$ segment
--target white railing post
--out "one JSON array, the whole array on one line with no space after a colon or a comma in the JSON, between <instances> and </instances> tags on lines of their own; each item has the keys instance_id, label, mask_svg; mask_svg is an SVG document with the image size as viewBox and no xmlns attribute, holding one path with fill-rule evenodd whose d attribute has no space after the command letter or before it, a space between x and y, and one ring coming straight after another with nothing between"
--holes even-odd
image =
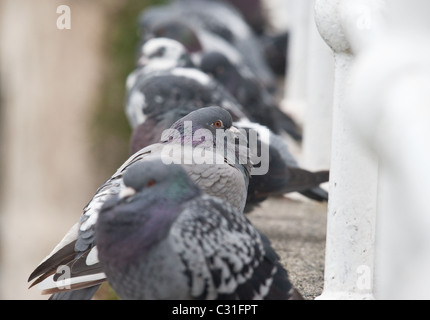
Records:
<instances>
[{"instance_id":1,"label":"white railing post","mask_svg":"<svg viewBox=\"0 0 430 320\"><path fill-rule=\"evenodd\" d=\"M313 170L325 170L330 168L331 131L333 94L334 62L332 50L327 45L321 37L316 27L314 14L315 0L312 0L312 5L309 9L308 52L306 94L306 109L304 113L303 134L302 151L303 149L303 166L308 169Z\"/></svg>"},{"instance_id":2,"label":"white railing post","mask_svg":"<svg viewBox=\"0 0 430 320\"><path fill-rule=\"evenodd\" d=\"M315 0L279 0L284 2L285 17L284 21L288 22L288 28L290 35L288 50L288 71L285 82L285 92L282 107L285 111L293 115L297 122L303 126L303 136L302 147L299 152L298 157L303 166L312 170L325 170L330 168L330 149L331 115L332 107L334 62L332 52L320 35L315 25L314 12Z\"/></svg>"},{"instance_id":3,"label":"white railing post","mask_svg":"<svg viewBox=\"0 0 430 320\"><path fill-rule=\"evenodd\" d=\"M303 121L305 106L306 89L308 58L308 32L310 15L309 14L312 0L289 0L288 6L290 19L289 26L290 35L287 55L288 63L288 69L285 82L285 96L282 105L282 109L291 114L300 122Z\"/></svg>"},{"instance_id":4,"label":"white railing post","mask_svg":"<svg viewBox=\"0 0 430 320\"><path fill-rule=\"evenodd\" d=\"M378 299L430 299L430 203L428 199L430 187L430 23L428 18L430 3L426 0L391 0L387 2L386 14L387 26L376 42L358 55L351 72L351 85L347 92L350 110L349 122L353 124L365 145L367 152L378 156L381 169L380 190L378 208L377 243L376 290L375 294Z\"/></svg>"},{"instance_id":5,"label":"white railing post","mask_svg":"<svg viewBox=\"0 0 430 320\"><path fill-rule=\"evenodd\" d=\"M365 38L360 36L363 32L367 34L372 29L376 1L346 0L317 0L315 6L315 18L320 34L334 52L335 66L331 153L330 181L329 188L330 196L328 206L324 290L319 299L373 299L375 222L376 212L378 176L378 166L376 157L365 152L357 137L349 123L347 113L348 107L345 92L350 82L348 77L354 57L354 47L363 43ZM361 8L356 4L364 4Z\"/></svg>"}]
</instances>

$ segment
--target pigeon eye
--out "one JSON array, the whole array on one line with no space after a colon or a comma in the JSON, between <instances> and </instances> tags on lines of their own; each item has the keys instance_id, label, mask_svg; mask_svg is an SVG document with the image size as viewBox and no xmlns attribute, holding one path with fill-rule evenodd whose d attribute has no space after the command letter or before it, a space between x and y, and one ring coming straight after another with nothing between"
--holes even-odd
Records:
<instances>
[{"instance_id":1,"label":"pigeon eye","mask_svg":"<svg viewBox=\"0 0 430 320\"><path fill-rule=\"evenodd\" d=\"M158 49L156 55L158 57L160 57L164 55L166 50L166 48L164 47L162 47Z\"/></svg>"},{"instance_id":2,"label":"pigeon eye","mask_svg":"<svg viewBox=\"0 0 430 320\"><path fill-rule=\"evenodd\" d=\"M215 121L212 125L216 128L223 128L223 122L220 120L216 120L218 121Z\"/></svg>"},{"instance_id":3,"label":"pigeon eye","mask_svg":"<svg viewBox=\"0 0 430 320\"><path fill-rule=\"evenodd\" d=\"M165 54L166 48L164 47L160 47L162 48L159 48L154 52L149 55L149 58L160 57L161 57Z\"/></svg>"},{"instance_id":4,"label":"pigeon eye","mask_svg":"<svg viewBox=\"0 0 430 320\"><path fill-rule=\"evenodd\" d=\"M223 74L225 69L224 68L223 66L217 66L216 69L216 73L219 74Z\"/></svg>"},{"instance_id":5,"label":"pigeon eye","mask_svg":"<svg viewBox=\"0 0 430 320\"><path fill-rule=\"evenodd\" d=\"M152 179L147 182L147 187L151 187L156 183L155 180Z\"/></svg>"}]
</instances>

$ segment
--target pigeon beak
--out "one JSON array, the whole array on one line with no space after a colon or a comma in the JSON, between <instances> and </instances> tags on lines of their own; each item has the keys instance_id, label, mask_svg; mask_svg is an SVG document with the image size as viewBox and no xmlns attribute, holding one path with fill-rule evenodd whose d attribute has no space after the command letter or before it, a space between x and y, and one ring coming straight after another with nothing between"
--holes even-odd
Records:
<instances>
[{"instance_id":1,"label":"pigeon beak","mask_svg":"<svg viewBox=\"0 0 430 320\"><path fill-rule=\"evenodd\" d=\"M241 133L240 132L235 126L231 126L229 129L231 132L237 135Z\"/></svg>"},{"instance_id":2,"label":"pigeon beak","mask_svg":"<svg viewBox=\"0 0 430 320\"><path fill-rule=\"evenodd\" d=\"M122 189L119 194L120 199L123 199L132 196L136 194L136 190L130 187L126 187Z\"/></svg>"},{"instance_id":3,"label":"pigeon beak","mask_svg":"<svg viewBox=\"0 0 430 320\"><path fill-rule=\"evenodd\" d=\"M232 126L228 129L227 130L234 136L232 137L239 138L240 134L241 134L239 130L236 127Z\"/></svg>"},{"instance_id":4,"label":"pigeon beak","mask_svg":"<svg viewBox=\"0 0 430 320\"><path fill-rule=\"evenodd\" d=\"M240 139L245 137L246 138L241 131L234 126L232 126L228 129L227 129L235 139Z\"/></svg>"},{"instance_id":5,"label":"pigeon beak","mask_svg":"<svg viewBox=\"0 0 430 320\"><path fill-rule=\"evenodd\" d=\"M142 67L146 66L149 62L150 61L147 57L143 56L139 58L138 61L138 65Z\"/></svg>"}]
</instances>

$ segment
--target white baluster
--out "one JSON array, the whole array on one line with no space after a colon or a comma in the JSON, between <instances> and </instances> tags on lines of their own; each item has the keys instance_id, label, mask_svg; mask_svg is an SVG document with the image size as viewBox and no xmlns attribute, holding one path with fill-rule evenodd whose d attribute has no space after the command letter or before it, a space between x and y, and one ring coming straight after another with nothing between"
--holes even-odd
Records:
<instances>
[{"instance_id":1,"label":"white baluster","mask_svg":"<svg viewBox=\"0 0 430 320\"><path fill-rule=\"evenodd\" d=\"M353 51L356 46L364 45L373 26L377 24L374 12L378 9L379 1L342 0L317 0L315 7L317 27L323 38L334 51L335 65L334 100L333 104L330 187L330 197L328 207L327 234L324 285L324 292L318 299L373 299L374 257L374 244L378 173L378 166L376 157L365 152L365 148L359 141L348 121L347 111L348 107L345 92L350 83L348 76L354 58ZM364 7L357 6L360 2Z\"/></svg>"},{"instance_id":2,"label":"white baluster","mask_svg":"<svg viewBox=\"0 0 430 320\"><path fill-rule=\"evenodd\" d=\"M306 89L308 58L308 33L310 14L309 16L310 8L313 2L312 0L290 0L288 4L290 21L289 24L290 35L288 49L288 71L285 83L285 96L282 105L283 110L291 114L297 119L299 123L303 121L306 104Z\"/></svg>"},{"instance_id":3,"label":"white baluster","mask_svg":"<svg viewBox=\"0 0 430 320\"><path fill-rule=\"evenodd\" d=\"M390 0L387 4L387 27L372 45L361 51L351 71L351 86L348 91L350 114L349 119L366 145L368 152L379 157L381 169L380 190L378 207L376 289L375 297L383 299L429 299L430 273L430 205L429 198L430 182L430 23L428 17L430 10L430 3L426 0Z\"/></svg>"},{"instance_id":4,"label":"white baluster","mask_svg":"<svg viewBox=\"0 0 430 320\"><path fill-rule=\"evenodd\" d=\"M306 108L304 116L302 150L303 148L303 166L308 169L313 170L325 170L330 168L331 125L332 119L333 91L334 65L333 52L320 36L315 23L314 12L315 0L313 0L309 10L308 50L306 94Z\"/></svg>"}]
</instances>

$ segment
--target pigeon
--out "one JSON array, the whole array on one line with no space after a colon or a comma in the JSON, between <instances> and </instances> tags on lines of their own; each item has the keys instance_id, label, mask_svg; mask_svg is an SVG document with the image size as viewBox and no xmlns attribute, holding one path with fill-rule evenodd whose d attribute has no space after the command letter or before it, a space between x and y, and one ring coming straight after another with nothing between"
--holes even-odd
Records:
<instances>
[{"instance_id":1,"label":"pigeon","mask_svg":"<svg viewBox=\"0 0 430 320\"><path fill-rule=\"evenodd\" d=\"M126 107L129 123L134 128L130 144L130 152L133 153L159 140L162 132L170 126L174 121L188 113L215 103L225 109L231 114L237 128L243 131L248 138L250 129L257 132L257 140L252 149L253 163L254 168L264 163L268 164L267 171L257 170L250 182L245 212L249 212L270 196L277 196L291 192L299 192L312 200L321 201L328 201L328 193L318 185L329 180L329 170L311 172L300 168L297 162L289 151L285 140L266 127L251 120L244 109L223 87L219 85L204 73L196 69L184 68L173 68L173 69L141 75L136 79L135 85L130 92ZM255 156L267 154L267 159L255 158ZM261 137L267 137L266 141L262 145Z\"/></svg>"},{"instance_id":2,"label":"pigeon","mask_svg":"<svg viewBox=\"0 0 430 320\"><path fill-rule=\"evenodd\" d=\"M267 23L267 19L264 13L264 5L261 0L225 0L229 3L235 7L241 14L246 23L250 26L256 35L262 35L265 31Z\"/></svg>"},{"instance_id":3,"label":"pigeon","mask_svg":"<svg viewBox=\"0 0 430 320\"><path fill-rule=\"evenodd\" d=\"M167 38L154 38L147 41L140 49L141 53L137 68L131 72L126 81L127 96L125 106L126 115L132 130L144 122L149 116L154 115L161 110L166 111L174 105L179 112L190 101L200 106L218 105L229 111L235 121L243 117L248 117L247 113L232 95L215 80L200 70L195 68L187 51L183 45L177 41ZM181 112L180 117L176 117L167 126L193 110L189 109ZM160 135L156 134L158 140Z\"/></svg>"},{"instance_id":4,"label":"pigeon","mask_svg":"<svg viewBox=\"0 0 430 320\"><path fill-rule=\"evenodd\" d=\"M168 70L177 67L190 68L194 68L195 66L187 49L179 42L173 39L160 37L158 38L151 39L140 45L139 52L137 56L136 67L128 76L126 82L126 90L130 91L134 85L138 77L142 75L161 70Z\"/></svg>"},{"instance_id":5,"label":"pigeon","mask_svg":"<svg viewBox=\"0 0 430 320\"><path fill-rule=\"evenodd\" d=\"M265 31L268 26L267 18L264 11L264 6L261 0L205 0L208 1L212 1L216 2L227 3L232 6L237 10L237 14L241 13L240 14L242 18L251 28L256 35L262 35ZM182 0L175 0L180 1Z\"/></svg>"},{"instance_id":6,"label":"pigeon","mask_svg":"<svg viewBox=\"0 0 430 320\"><path fill-rule=\"evenodd\" d=\"M265 59L268 65L276 76L281 77L285 77L288 72L288 59L287 54L288 50L288 46L290 38L290 32L288 31L278 33L274 34L265 34L259 37L260 42L264 49L264 53Z\"/></svg>"},{"instance_id":7,"label":"pigeon","mask_svg":"<svg viewBox=\"0 0 430 320\"><path fill-rule=\"evenodd\" d=\"M126 115L133 132L130 144L131 154L142 148L159 140L163 131L168 128L176 121L192 111L205 107L216 105L221 107L230 113L235 122L248 117L246 111L221 85L202 72L197 69L185 68L176 68L169 70L163 70L146 74L142 74L136 79L136 83L128 93L125 107Z\"/></svg>"},{"instance_id":8,"label":"pigeon","mask_svg":"<svg viewBox=\"0 0 430 320\"><path fill-rule=\"evenodd\" d=\"M137 66L147 66L149 61L151 63L150 67L156 70L162 69L166 69L170 66L164 66L165 62L170 62L172 64L171 67L190 67L194 66L185 47L179 42L175 40L168 38L156 38L156 41L148 41L143 44L140 48L139 59L137 62ZM158 64L162 64L162 66L158 66Z\"/></svg>"},{"instance_id":9,"label":"pigeon","mask_svg":"<svg viewBox=\"0 0 430 320\"><path fill-rule=\"evenodd\" d=\"M31 286L38 284L44 294L54 294L51 299L87 299L91 298L96 286L105 281L106 277L101 268L97 256L97 248L94 241L95 233L95 227L101 207L110 198L119 194L124 188L123 176L132 164L158 159L166 163L181 164L192 180L207 194L218 197L240 212L244 210L251 167L250 154L246 146L246 140L232 124L232 119L229 112L219 107L215 106L197 110L178 120L165 133L159 143L153 144L132 155L98 190L86 207L80 219L70 230L63 239L32 273L28 279L32 282Z\"/></svg>"},{"instance_id":10,"label":"pigeon","mask_svg":"<svg viewBox=\"0 0 430 320\"><path fill-rule=\"evenodd\" d=\"M106 201L101 210L96 225L96 240L101 268L104 272L109 283L120 298L134 300L237 300L274 299L279 300L304 299L290 281L287 272L281 264L267 237L257 231L241 212L219 198L208 195L202 192L180 165L167 165L158 160L133 164L123 176L125 187L120 194Z\"/></svg>"},{"instance_id":11,"label":"pigeon","mask_svg":"<svg viewBox=\"0 0 430 320\"><path fill-rule=\"evenodd\" d=\"M142 105L146 105L141 93L144 82L156 71L173 71L177 77L179 72L184 75L199 80L197 85L201 88L204 84L207 88L199 90L193 90L196 95L195 101L201 99L201 90L211 89L212 93L205 93L215 98L215 105L219 104L220 97L232 107L226 108L232 113L237 113L233 109L238 110L252 121L260 123L267 126L275 132L288 132L295 140L301 140L301 133L294 120L277 108L269 93L262 88L250 73L239 74L237 69L232 66L223 54L208 53L203 55L204 59L201 63L201 70L193 66L197 63L191 63L192 58L188 55L185 47L175 40L167 38L154 38L147 41L141 48L142 55L140 61L145 61L136 68L128 77L126 82L127 92L126 114L130 124L133 129L144 120L141 109ZM186 95L189 90L179 92L175 90L175 95ZM160 91L154 86L146 93ZM163 95L152 95L160 100ZM133 88L136 83L139 78L140 84ZM202 73L210 74L210 79ZM177 68L189 69L191 70L177 70ZM173 97L173 92L169 95ZM178 99L184 100L180 96ZM151 132L147 134L155 134Z\"/></svg>"},{"instance_id":12,"label":"pigeon","mask_svg":"<svg viewBox=\"0 0 430 320\"><path fill-rule=\"evenodd\" d=\"M140 30L143 41L156 37L166 37L174 39L182 43L192 53L204 53L210 51L219 51L226 55L238 68L249 69L269 92L275 93L277 89L276 77L266 62L263 50L258 38L239 12L231 5L225 2L219 1L181 0L166 5L149 7L143 11L139 19Z\"/></svg>"},{"instance_id":13,"label":"pigeon","mask_svg":"<svg viewBox=\"0 0 430 320\"><path fill-rule=\"evenodd\" d=\"M287 55L289 35L291 33L287 30L274 31L268 20L263 9L264 6L261 0L224 0L235 8L242 15L243 19L251 28L255 35L258 47L262 48L264 59L268 66L276 76L285 77L287 66ZM221 1L219 0L206 0L209 1Z\"/></svg>"},{"instance_id":14,"label":"pigeon","mask_svg":"<svg viewBox=\"0 0 430 320\"><path fill-rule=\"evenodd\" d=\"M244 212L248 213L268 198L279 196L292 192L298 192L309 199L320 202L324 202L328 201L328 192L319 185L329 180L329 170L324 170L312 172L300 167L297 161L289 150L288 146L285 141L281 136L275 134L266 127L254 122L251 122L246 119L242 119L238 122L234 122L234 126L244 131L246 136L251 137L250 131L256 132L257 136L256 142L252 146L248 145L251 151L251 160L255 166L265 163L268 170L266 174L253 174L249 182L247 200ZM249 142L255 140L248 137ZM258 158L255 158L257 155L262 155ZM265 153L268 157L264 158Z\"/></svg>"},{"instance_id":15,"label":"pigeon","mask_svg":"<svg viewBox=\"0 0 430 320\"><path fill-rule=\"evenodd\" d=\"M144 46L152 49L142 49L142 52L164 52L162 56L156 56L153 64L151 54L147 54L144 59L145 63L143 68L150 72L141 72L134 80L134 86L129 90L126 106L126 112L130 125L134 128L130 145L131 154L142 148L159 140L162 131L169 127L177 119L194 110L213 104L219 105L230 112L235 122L235 126L248 132L250 129L258 132L257 150L250 154L261 154L261 136L266 136L269 143L264 143L265 147L269 154L270 164L266 175L257 175L251 180L245 212L249 212L268 197L296 191L313 200L320 201L328 201L328 193L318 185L329 180L329 174L328 170L313 172L301 169L296 161L289 151L287 145L282 138L264 126L253 121L252 117L232 95L215 81L199 70L194 68L176 68L171 66L180 65L187 50L175 40L164 38L156 38L149 40ZM171 51L178 54L167 54ZM253 164L259 164L258 160ZM162 70L157 72L153 69Z\"/></svg>"},{"instance_id":16,"label":"pigeon","mask_svg":"<svg viewBox=\"0 0 430 320\"><path fill-rule=\"evenodd\" d=\"M257 122L266 126L278 134L285 132L291 136L295 141L302 141L302 134L301 129L292 118L282 111L278 107L274 97L265 89L251 73L247 72L241 72L223 53L216 51L211 51L202 55L201 62L199 68L206 73L211 75L229 91L246 109Z\"/></svg>"}]
</instances>

